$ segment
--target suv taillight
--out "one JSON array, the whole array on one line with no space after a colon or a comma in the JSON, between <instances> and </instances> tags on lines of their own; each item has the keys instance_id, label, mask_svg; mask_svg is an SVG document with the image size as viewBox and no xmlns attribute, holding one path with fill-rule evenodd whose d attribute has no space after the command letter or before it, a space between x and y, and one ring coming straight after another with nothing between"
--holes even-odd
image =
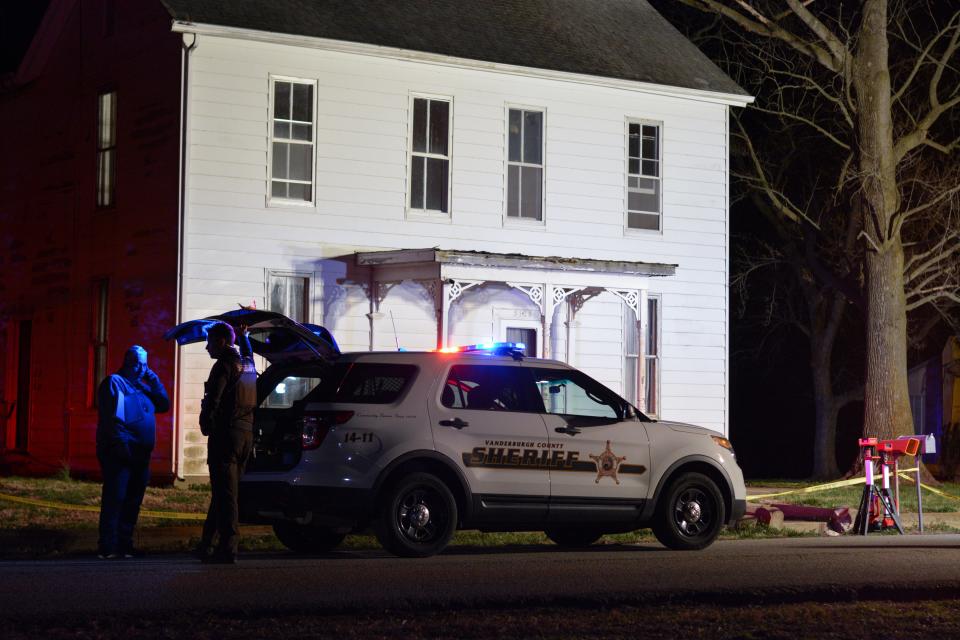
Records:
<instances>
[{"instance_id":1,"label":"suv taillight","mask_svg":"<svg viewBox=\"0 0 960 640\"><path fill-rule=\"evenodd\" d=\"M327 434L332 426L343 424L350 420L354 416L354 411L325 411L305 414L301 421L302 425L302 449L311 450L319 448Z\"/></svg>"}]
</instances>

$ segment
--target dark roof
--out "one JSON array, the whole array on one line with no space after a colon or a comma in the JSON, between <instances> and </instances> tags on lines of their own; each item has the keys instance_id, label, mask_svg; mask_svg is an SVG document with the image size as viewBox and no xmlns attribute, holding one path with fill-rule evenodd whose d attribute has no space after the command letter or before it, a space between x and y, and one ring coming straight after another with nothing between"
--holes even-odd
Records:
<instances>
[{"instance_id":1,"label":"dark roof","mask_svg":"<svg viewBox=\"0 0 960 640\"><path fill-rule=\"evenodd\" d=\"M456 57L740 95L748 95L644 0L162 0L175 20L287 34L317 37L447 55Z\"/></svg>"}]
</instances>

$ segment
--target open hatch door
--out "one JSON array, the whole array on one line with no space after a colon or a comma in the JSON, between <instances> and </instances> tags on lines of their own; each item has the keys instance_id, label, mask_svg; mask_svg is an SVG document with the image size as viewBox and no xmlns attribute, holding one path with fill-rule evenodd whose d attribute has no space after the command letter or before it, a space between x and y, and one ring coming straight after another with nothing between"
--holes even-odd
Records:
<instances>
[{"instance_id":1,"label":"open hatch door","mask_svg":"<svg viewBox=\"0 0 960 640\"><path fill-rule=\"evenodd\" d=\"M174 339L181 345L205 341L208 329L217 322L225 322L236 329L242 324L247 325L252 351L269 361L271 365L313 361L318 360L329 364L336 360L340 352L335 340L328 330L318 325L299 323L277 312L252 309L238 309L215 316L184 322L166 332L163 337L168 340Z\"/></svg>"}]
</instances>

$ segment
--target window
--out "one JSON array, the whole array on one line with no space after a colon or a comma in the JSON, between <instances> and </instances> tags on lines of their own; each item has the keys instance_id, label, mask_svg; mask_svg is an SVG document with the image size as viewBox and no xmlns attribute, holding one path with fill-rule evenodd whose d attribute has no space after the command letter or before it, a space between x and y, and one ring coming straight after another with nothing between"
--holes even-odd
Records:
<instances>
[{"instance_id":1,"label":"window","mask_svg":"<svg viewBox=\"0 0 960 640\"><path fill-rule=\"evenodd\" d=\"M271 155L271 198L303 203L313 202L314 136L314 86L313 82L293 81L275 79L273 83L273 113Z\"/></svg>"},{"instance_id":2,"label":"window","mask_svg":"<svg viewBox=\"0 0 960 640\"><path fill-rule=\"evenodd\" d=\"M310 281L309 276L270 273L268 280L268 295L267 306L269 310L280 313L300 323L309 322L310 299L309 301Z\"/></svg>"},{"instance_id":3,"label":"window","mask_svg":"<svg viewBox=\"0 0 960 640\"><path fill-rule=\"evenodd\" d=\"M618 396L598 382L578 371L566 369L539 369L533 369L536 382L547 413L617 420L624 416L624 402Z\"/></svg>"},{"instance_id":4,"label":"window","mask_svg":"<svg viewBox=\"0 0 960 640\"><path fill-rule=\"evenodd\" d=\"M661 186L660 125L642 121L628 123L628 164L627 187L627 227L631 229L660 230L662 187Z\"/></svg>"},{"instance_id":5,"label":"window","mask_svg":"<svg viewBox=\"0 0 960 640\"><path fill-rule=\"evenodd\" d=\"M444 407L475 410L528 412L542 412L543 408L528 369L517 367L490 365L454 365L451 369L441 395L441 403Z\"/></svg>"},{"instance_id":6,"label":"window","mask_svg":"<svg viewBox=\"0 0 960 640\"><path fill-rule=\"evenodd\" d=\"M97 399L97 390L101 382L107 375L107 348L108 326L109 281L105 279L93 282L93 334L92 357L93 366L92 381L92 405L96 407Z\"/></svg>"},{"instance_id":7,"label":"window","mask_svg":"<svg viewBox=\"0 0 960 640\"><path fill-rule=\"evenodd\" d=\"M414 211L449 213L450 136L450 101L415 97L413 101L410 171L410 209Z\"/></svg>"},{"instance_id":8,"label":"window","mask_svg":"<svg viewBox=\"0 0 960 640\"><path fill-rule=\"evenodd\" d=\"M660 370L659 363L660 322L660 300L655 297L647 297L647 322L645 338L645 374L644 405L642 409L645 413L655 416L659 414L659 374Z\"/></svg>"},{"instance_id":9,"label":"window","mask_svg":"<svg viewBox=\"0 0 960 640\"><path fill-rule=\"evenodd\" d=\"M543 112L517 109L509 109L508 122L507 204L507 218L541 221L543 202L543 122L544 116Z\"/></svg>"},{"instance_id":10,"label":"window","mask_svg":"<svg viewBox=\"0 0 960 640\"><path fill-rule=\"evenodd\" d=\"M313 389L319 384L320 378L297 376L287 376L276 385L265 400L264 405L270 408L287 408L292 407L294 403L302 399Z\"/></svg>"},{"instance_id":11,"label":"window","mask_svg":"<svg viewBox=\"0 0 960 640\"><path fill-rule=\"evenodd\" d=\"M639 329L636 315L633 310L628 304L624 303L622 307L623 315L624 357L624 378L623 391L625 399L639 407L639 398L641 394L640 385L640 350L641 346Z\"/></svg>"},{"instance_id":12,"label":"window","mask_svg":"<svg viewBox=\"0 0 960 640\"><path fill-rule=\"evenodd\" d=\"M330 370L323 383L307 396L307 402L332 402L374 404L389 404L397 402L415 379L418 369L416 365L360 362L352 363L337 363Z\"/></svg>"},{"instance_id":13,"label":"window","mask_svg":"<svg viewBox=\"0 0 960 640\"><path fill-rule=\"evenodd\" d=\"M117 97L116 92L105 92L98 95L97 156L97 191L96 202L98 207L109 207L114 204L116 180L116 121Z\"/></svg>"}]
</instances>

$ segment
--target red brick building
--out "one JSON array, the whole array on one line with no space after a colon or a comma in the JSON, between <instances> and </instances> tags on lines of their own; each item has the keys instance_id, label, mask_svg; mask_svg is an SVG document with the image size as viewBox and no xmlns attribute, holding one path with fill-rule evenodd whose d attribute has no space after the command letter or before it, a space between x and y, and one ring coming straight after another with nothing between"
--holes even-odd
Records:
<instances>
[{"instance_id":1,"label":"red brick building","mask_svg":"<svg viewBox=\"0 0 960 640\"><path fill-rule=\"evenodd\" d=\"M170 18L160 3L111 0L53 0L19 66L0 80L0 118L4 151L0 158L0 470L16 473L52 473L67 464L77 474L95 474L98 469L94 448L96 410L93 400L98 379L118 368L124 351L132 344L141 344L150 352L150 363L173 394L175 347L159 338L174 322L177 290L179 128L181 61L180 37L170 32ZM174 475L176 448L170 413L158 417L158 440L153 463L154 478L170 480Z\"/></svg>"}]
</instances>

